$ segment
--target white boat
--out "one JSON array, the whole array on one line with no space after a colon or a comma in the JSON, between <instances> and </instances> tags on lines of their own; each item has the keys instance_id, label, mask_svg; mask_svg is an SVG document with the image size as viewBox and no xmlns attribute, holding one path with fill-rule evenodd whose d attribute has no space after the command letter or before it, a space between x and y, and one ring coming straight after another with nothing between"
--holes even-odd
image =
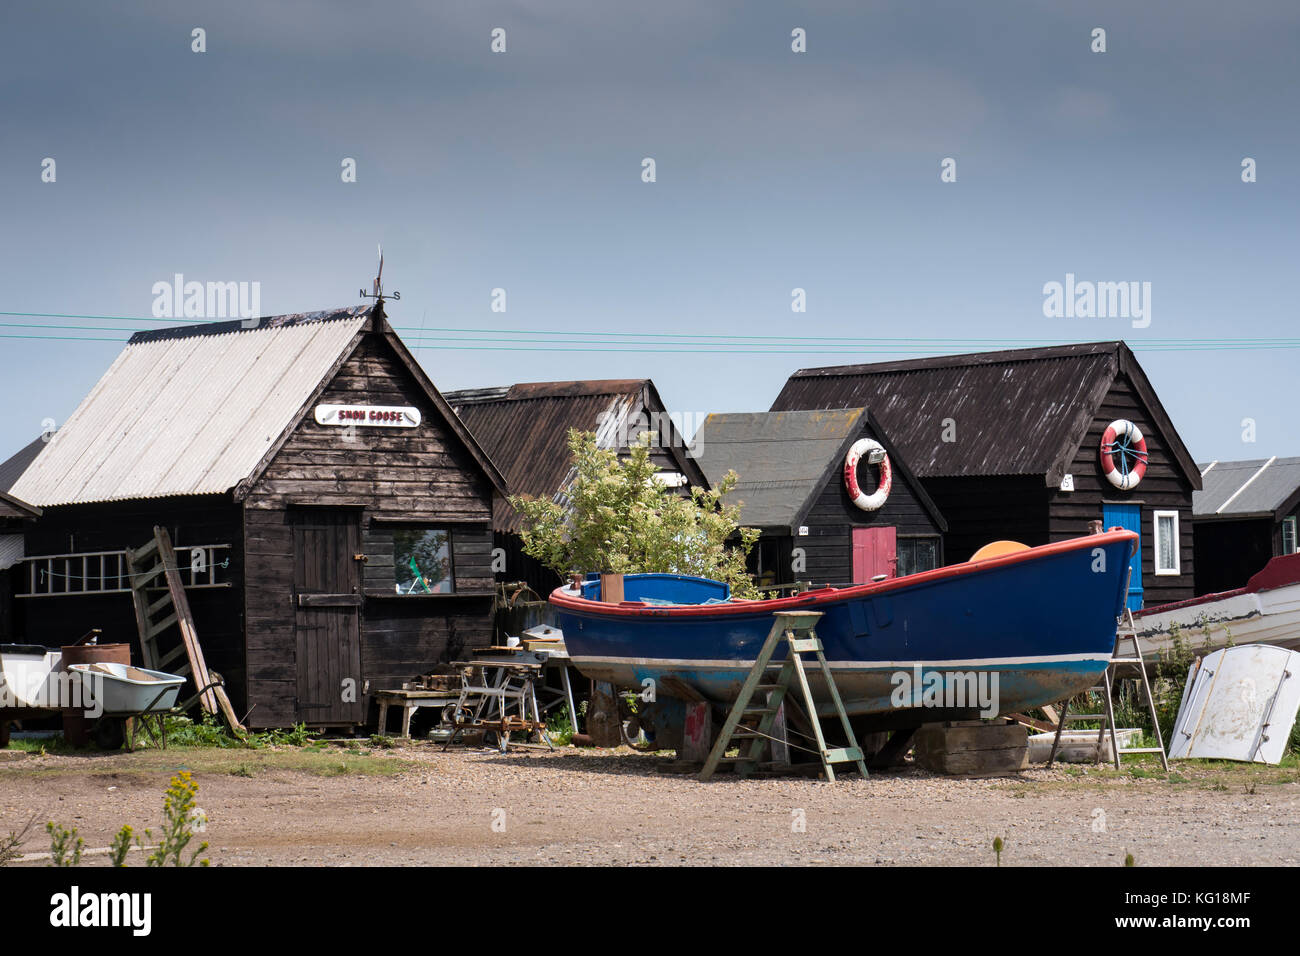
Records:
<instances>
[{"instance_id":1,"label":"white boat","mask_svg":"<svg viewBox=\"0 0 1300 956\"><path fill-rule=\"evenodd\" d=\"M1157 606L1133 613L1134 622L1143 656L1170 655L1178 643L1198 655L1232 645L1265 644L1300 650L1300 553L1274 558L1243 587L1171 604Z\"/></svg>"},{"instance_id":2,"label":"white boat","mask_svg":"<svg viewBox=\"0 0 1300 956\"><path fill-rule=\"evenodd\" d=\"M82 692L87 710L101 711L107 715L135 715L169 710L175 703L180 687L186 682L184 677L112 662L73 664L67 668L82 684Z\"/></svg>"},{"instance_id":3,"label":"white boat","mask_svg":"<svg viewBox=\"0 0 1300 956\"><path fill-rule=\"evenodd\" d=\"M55 709L59 706L58 675L61 670L62 655L60 650L34 645L2 644L0 648L0 713ZM10 713L14 718L21 715Z\"/></svg>"},{"instance_id":4,"label":"white boat","mask_svg":"<svg viewBox=\"0 0 1300 956\"><path fill-rule=\"evenodd\" d=\"M1065 730L1061 735L1056 760L1069 763L1113 762L1114 756L1110 734L1092 729ZM1046 763L1056 736L1055 732L1031 734L1028 738L1028 758L1031 763ZM1136 745L1142 731L1137 728L1118 728L1114 731L1120 750ZM1101 756L1098 758L1099 736Z\"/></svg>"},{"instance_id":5,"label":"white boat","mask_svg":"<svg viewBox=\"0 0 1300 956\"><path fill-rule=\"evenodd\" d=\"M1248 644L1223 649L1193 660L1169 745L1169 758L1203 758L1279 764L1284 757L1300 703L1300 653L1275 646Z\"/></svg>"}]
</instances>

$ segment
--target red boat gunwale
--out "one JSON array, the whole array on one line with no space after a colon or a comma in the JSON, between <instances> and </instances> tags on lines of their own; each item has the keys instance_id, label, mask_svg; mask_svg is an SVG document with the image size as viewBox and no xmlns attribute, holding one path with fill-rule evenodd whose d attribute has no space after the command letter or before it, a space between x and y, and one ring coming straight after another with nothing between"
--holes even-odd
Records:
<instances>
[{"instance_id":1,"label":"red boat gunwale","mask_svg":"<svg viewBox=\"0 0 1300 956\"><path fill-rule=\"evenodd\" d=\"M1149 607L1133 612L1134 620L1166 612L1183 609L1216 602L1248 593L1248 588L1243 587L1223 592L1216 592L1180 601Z\"/></svg>"},{"instance_id":2,"label":"red boat gunwale","mask_svg":"<svg viewBox=\"0 0 1300 956\"><path fill-rule=\"evenodd\" d=\"M1137 541L1138 533L1126 530L1113 530L1031 548L1014 553L951 565L877 583L858 585L846 588L824 587L788 597L763 600L741 600L709 605L693 605L655 606L633 601L611 604L575 596L565 587L555 589L548 600L556 607L606 616L643 617L670 616L674 617L764 613L800 609L846 599L885 594L895 590L1018 564L1044 557L1097 546L1120 540Z\"/></svg>"}]
</instances>

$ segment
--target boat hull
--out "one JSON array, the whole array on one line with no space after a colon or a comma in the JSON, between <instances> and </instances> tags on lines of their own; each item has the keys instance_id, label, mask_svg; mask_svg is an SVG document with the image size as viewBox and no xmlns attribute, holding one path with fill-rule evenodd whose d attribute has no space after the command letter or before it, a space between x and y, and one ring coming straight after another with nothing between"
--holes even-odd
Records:
<instances>
[{"instance_id":1,"label":"boat hull","mask_svg":"<svg viewBox=\"0 0 1300 956\"><path fill-rule=\"evenodd\" d=\"M1267 592L1234 594L1218 600L1169 610L1156 608L1134 619L1143 656L1171 655L1177 642L1198 655L1233 645L1267 644L1300 651L1300 584Z\"/></svg>"},{"instance_id":2,"label":"boat hull","mask_svg":"<svg viewBox=\"0 0 1300 956\"><path fill-rule=\"evenodd\" d=\"M1093 685L1112 657L1117 617L1122 610L1127 562L1136 534L1116 531L860 587L815 591L780 600L671 608L605 604L580 598L571 590L559 589L550 596L573 663L584 675L625 687L640 687L649 678L664 695L663 679L672 676L706 698L723 704L734 700L778 611L814 610L823 614L816 627L838 690L850 714L884 714L926 708L1012 713L1063 699ZM810 672L813 693L820 710L832 709L823 680Z\"/></svg>"},{"instance_id":3,"label":"boat hull","mask_svg":"<svg viewBox=\"0 0 1300 956\"><path fill-rule=\"evenodd\" d=\"M1134 623L1143 656L1171 656L1182 650L1201 655L1232 645L1267 644L1300 651L1300 553L1274 558L1243 587L1233 591L1207 595L1187 601L1145 609L1134 615Z\"/></svg>"}]
</instances>

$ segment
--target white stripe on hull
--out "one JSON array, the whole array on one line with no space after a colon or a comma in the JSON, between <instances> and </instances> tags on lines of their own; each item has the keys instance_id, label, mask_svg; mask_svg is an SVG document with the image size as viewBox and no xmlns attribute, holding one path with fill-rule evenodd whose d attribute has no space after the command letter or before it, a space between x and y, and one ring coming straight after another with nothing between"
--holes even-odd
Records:
<instances>
[{"instance_id":1,"label":"white stripe on hull","mask_svg":"<svg viewBox=\"0 0 1300 956\"><path fill-rule=\"evenodd\" d=\"M847 670L888 670L909 669L916 666L933 669L952 669L982 667L1015 667L1024 665L1079 662L1109 663L1110 654L1071 654L1059 655L917 661L859 661L827 660L832 669ZM589 656L570 654L574 666L585 664L618 664L642 667L666 667L696 669L731 669L747 671L753 667L753 660L718 659L640 658L620 656Z\"/></svg>"}]
</instances>

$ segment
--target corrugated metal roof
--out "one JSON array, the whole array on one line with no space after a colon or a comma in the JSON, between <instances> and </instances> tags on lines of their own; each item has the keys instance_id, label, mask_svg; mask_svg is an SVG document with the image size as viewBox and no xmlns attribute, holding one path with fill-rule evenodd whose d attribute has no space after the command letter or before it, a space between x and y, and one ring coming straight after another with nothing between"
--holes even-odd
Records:
<instances>
[{"instance_id":1,"label":"corrugated metal roof","mask_svg":"<svg viewBox=\"0 0 1300 956\"><path fill-rule=\"evenodd\" d=\"M595 431L603 423L605 433L597 436L602 447L616 447L617 424L625 419L640 394L644 381L619 381L580 383L586 387L574 390L575 383L530 383L502 389L477 389L443 393L484 450L502 471L511 494L554 498L568 486L572 471L566 443L568 429ZM495 502L494 528L517 533L523 521L504 498Z\"/></svg>"},{"instance_id":2,"label":"corrugated metal roof","mask_svg":"<svg viewBox=\"0 0 1300 956\"><path fill-rule=\"evenodd\" d=\"M1220 461L1201 464L1203 489L1193 494L1193 513L1195 518L1206 520L1217 518L1272 517L1300 488L1300 457Z\"/></svg>"},{"instance_id":3,"label":"corrugated metal roof","mask_svg":"<svg viewBox=\"0 0 1300 956\"><path fill-rule=\"evenodd\" d=\"M226 492L251 474L367 321L369 308L356 308L264 318L255 329L244 329L239 321L137 333L90 393L12 488L14 495L39 506Z\"/></svg>"},{"instance_id":4,"label":"corrugated metal roof","mask_svg":"<svg viewBox=\"0 0 1300 956\"><path fill-rule=\"evenodd\" d=\"M866 365L800 370L789 379L771 409L868 407L916 472L920 477L1046 474L1078 441L1116 375L1122 342L1107 342L940 357ZM943 441L948 419L952 420L959 440Z\"/></svg>"},{"instance_id":5,"label":"corrugated metal roof","mask_svg":"<svg viewBox=\"0 0 1300 956\"><path fill-rule=\"evenodd\" d=\"M6 570L21 561L25 556L25 540L23 534L0 534L0 571Z\"/></svg>"},{"instance_id":6,"label":"corrugated metal roof","mask_svg":"<svg viewBox=\"0 0 1300 956\"><path fill-rule=\"evenodd\" d=\"M569 429L597 432L598 443L605 448L619 448L629 416L645 401L650 412L663 411L652 382L646 379L518 383L507 388L468 389L443 394L504 476L510 493L560 500L574 476L566 441ZM503 499L495 503L494 528L517 533L522 525L521 516ZM692 459L682 461L683 471L691 484L704 485L704 473Z\"/></svg>"},{"instance_id":7,"label":"corrugated metal roof","mask_svg":"<svg viewBox=\"0 0 1300 956\"><path fill-rule=\"evenodd\" d=\"M0 492L9 492L18 479L27 469L47 444L46 439L38 437L5 461L0 464Z\"/></svg>"},{"instance_id":8,"label":"corrugated metal roof","mask_svg":"<svg viewBox=\"0 0 1300 956\"><path fill-rule=\"evenodd\" d=\"M853 409L724 414L709 414L692 443L700 452L700 462L711 484L716 485L730 469L740 477L736 487L725 499L728 504L741 504L741 523L753 527L790 527L819 487L832 458L840 452L849 436L862 428L865 409Z\"/></svg>"}]
</instances>

